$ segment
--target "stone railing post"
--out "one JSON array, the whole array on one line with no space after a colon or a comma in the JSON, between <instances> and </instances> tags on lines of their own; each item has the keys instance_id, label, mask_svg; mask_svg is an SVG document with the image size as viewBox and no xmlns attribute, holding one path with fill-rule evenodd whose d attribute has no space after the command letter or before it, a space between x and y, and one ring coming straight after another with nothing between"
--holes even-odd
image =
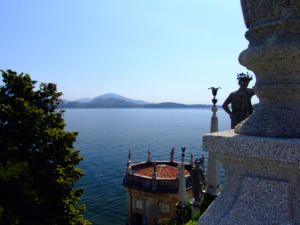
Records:
<instances>
[{"instance_id":1,"label":"stone railing post","mask_svg":"<svg viewBox=\"0 0 300 225\"><path fill-rule=\"evenodd\" d=\"M218 194L218 189L220 185L220 167L219 163L216 159L214 153L210 153L208 154L207 167L207 174L206 189L206 193L211 195L215 198ZM220 89L221 88L217 88L211 87L213 96L212 102L213 102L212 110L213 114L212 113L210 128L210 132L218 132L218 119L217 114L218 108L216 105L217 101L216 97L218 89Z\"/></svg>"}]
</instances>

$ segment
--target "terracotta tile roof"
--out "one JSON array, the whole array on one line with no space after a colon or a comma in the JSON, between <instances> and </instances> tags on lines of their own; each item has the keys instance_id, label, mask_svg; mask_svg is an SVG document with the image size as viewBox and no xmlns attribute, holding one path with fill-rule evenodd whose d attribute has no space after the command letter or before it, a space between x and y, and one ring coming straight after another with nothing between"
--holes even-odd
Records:
<instances>
[{"instance_id":1,"label":"terracotta tile roof","mask_svg":"<svg viewBox=\"0 0 300 225\"><path fill-rule=\"evenodd\" d=\"M158 164L160 165L156 165L157 177L158 178L162 179L163 178L170 178L175 179L178 171L177 167L175 167L163 164ZM152 178L152 177L154 170L153 166L149 166L151 167L142 168L138 170L135 171L135 174L145 176ZM186 169L184 174L189 175L189 173Z\"/></svg>"}]
</instances>

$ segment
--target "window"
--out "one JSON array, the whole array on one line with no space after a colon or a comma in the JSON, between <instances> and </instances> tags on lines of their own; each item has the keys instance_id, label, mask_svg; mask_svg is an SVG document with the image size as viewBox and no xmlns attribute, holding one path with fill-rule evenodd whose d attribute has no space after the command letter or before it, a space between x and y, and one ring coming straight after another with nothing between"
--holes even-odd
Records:
<instances>
[{"instance_id":1,"label":"window","mask_svg":"<svg viewBox=\"0 0 300 225\"><path fill-rule=\"evenodd\" d=\"M169 205L162 203L160 203L161 212L164 213L169 213L170 209Z\"/></svg>"},{"instance_id":2,"label":"window","mask_svg":"<svg viewBox=\"0 0 300 225\"><path fill-rule=\"evenodd\" d=\"M136 208L139 209L143 209L143 201L141 200L136 200Z\"/></svg>"}]
</instances>

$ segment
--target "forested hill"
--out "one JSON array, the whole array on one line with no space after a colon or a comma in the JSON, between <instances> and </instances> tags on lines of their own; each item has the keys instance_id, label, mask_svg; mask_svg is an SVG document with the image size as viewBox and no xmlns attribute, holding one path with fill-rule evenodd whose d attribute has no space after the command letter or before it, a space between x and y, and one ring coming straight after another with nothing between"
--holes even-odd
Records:
<instances>
[{"instance_id":1,"label":"forested hill","mask_svg":"<svg viewBox=\"0 0 300 225\"><path fill-rule=\"evenodd\" d=\"M66 101L62 104L61 108L209 108L212 106L210 105L205 105L201 104L189 105L169 102L159 103L149 103L144 101L131 99L118 95L114 94L104 94L106 95L99 96L92 99L81 99L74 101Z\"/></svg>"}]
</instances>

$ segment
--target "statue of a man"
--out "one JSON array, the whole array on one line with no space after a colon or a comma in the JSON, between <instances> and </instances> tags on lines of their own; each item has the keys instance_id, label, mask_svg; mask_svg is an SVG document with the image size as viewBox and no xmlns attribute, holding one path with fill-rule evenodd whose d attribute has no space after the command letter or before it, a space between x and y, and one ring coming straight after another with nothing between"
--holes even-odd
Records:
<instances>
[{"instance_id":1,"label":"statue of a man","mask_svg":"<svg viewBox=\"0 0 300 225\"><path fill-rule=\"evenodd\" d=\"M231 127L232 129L239 123L243 120L247 118L253 112L253 108L251 103L251 99L254 94L254 92L251 88L247 88L249 84L253 77L248 74L241 73L237 75L238 83L240 87L237 91L231 93L228 97L224 102L222 106L225 111L230 115L231 121ZM229 104L231 104L232 112L229 108Z\"/></svg>"},{"instance_id":2,"label":"statue of a man","mask_svg":"<svg viewBox=\"0 0 300 225\"><path fill-rule=\"evenodd\" d=\"M202 190L202 186L205 185L205 177L204 172L202 168L200 168L201 162L200 158L195 161L195 167L191 170L192 184L192 190L195 204L196 203L197 203L201 200Z\"/></svg>"}]
</instances>

